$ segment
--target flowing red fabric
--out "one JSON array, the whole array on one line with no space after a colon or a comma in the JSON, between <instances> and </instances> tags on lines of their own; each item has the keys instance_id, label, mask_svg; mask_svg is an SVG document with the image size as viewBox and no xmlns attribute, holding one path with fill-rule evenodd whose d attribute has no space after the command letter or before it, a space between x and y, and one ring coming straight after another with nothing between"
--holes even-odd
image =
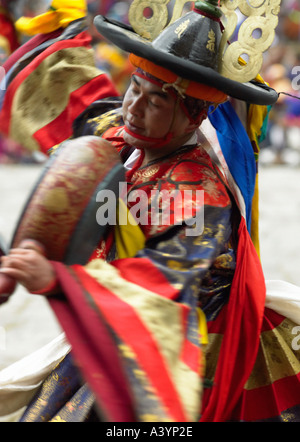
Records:
<instances>
[{"instance_id":1,"label":"flowing red fabric","mask_svg":"<svg viewBox=\"0 0 300 442\"><path fill-rule=\"evenodd\" d=\"M72 346L72 353L97 400L102 420L108 422L135 422L136 418L131 395L125 373L119 357L117 345L106 327L104 319L99 320L99 310L92 308L94 303L90 304L83 294L83 289L74 278L67 267L60 263L52 262L63 290L66 294L71 293L67 298L61 297L49 297L49 302L65 332Z\"/></svg>"},{"instance_id":2,"label":"flowing red fabric","mask_svg":"<svg viewBox=\"0 0 300 442\"><path fill-rule=\"evenodd\" d=\"M245 384L251 372L256 359L264 311L266 290L264 277L259 258L247 230L244 218L242 218L239 228L239 239L237 251L237 263L228 303L215 321L208 325L208 331L212 332L214 328L224 330L224 334L215 375L213 387L205 391L202 416L200 422L222 422L230 420L235 407L240 399Z\"/></svg>"},{"instance_id":3,"label":"flowing red fabric","mask_svg":"<svg viewBox=\"0 0 300 442\"><path fill-rule=\"evenodd\" d=\"M66 139L72 136L73 130L73 123L80 113L92 103L97 100L118 96L117 92L107 75L103 73L88 82L69 95L69 100L67 106L58 117L34 133L34 137L40 145L43 152L47 154L52 147L60 143Z\"/></svg>"}]
</instances>

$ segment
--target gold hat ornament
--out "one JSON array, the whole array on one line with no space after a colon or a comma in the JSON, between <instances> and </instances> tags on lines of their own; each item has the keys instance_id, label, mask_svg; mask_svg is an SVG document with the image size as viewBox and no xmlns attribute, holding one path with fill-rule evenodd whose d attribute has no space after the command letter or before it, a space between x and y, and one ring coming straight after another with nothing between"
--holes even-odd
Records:
<instances>
[{"instance_id":1,"label":"gold hat ornament","mask_svg":"<svg viewBox=\"0 0 300 442\"><path fill-rule=\"evenodd\" d=\"M168 24L168 4L170 0L134 0L130 6L128 15L130 27L121 23L102 16L95 17L94 23L99 33L122 49L156 64L176 74L181 78L216 88L230 96L250 103L263 105L274 104L278 98L278 93L267 85L258 75L263 59L263 52L269 48L274 39L280 8L280 0L226 0L220 1L216 0L196 1L191 12L181 15L187 0L175 0L172 18ZM237 27L237 7L246 18L240 27L237 42L227 43ZM150 11L150 17L146 18L145 11Z\"/></svg>"}]
</instances>

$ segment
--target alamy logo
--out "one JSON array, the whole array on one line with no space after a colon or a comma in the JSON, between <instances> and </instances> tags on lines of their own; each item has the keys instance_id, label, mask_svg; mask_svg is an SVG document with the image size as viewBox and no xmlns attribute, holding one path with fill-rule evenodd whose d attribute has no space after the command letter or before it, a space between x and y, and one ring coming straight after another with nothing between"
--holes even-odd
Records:
<instances>
[{"instance_id":1,"label":"alamy logo","mask_svg":"<svg viewBox=\"0 0 300 442\"><path fill-rule=\"evenodd\" d=\"M117 214L115 209L117 205L117 195L111 190L103 190L99 191L95 200L101 204L96 214L96 220L99 225L124 225L128 224L151 225L186 225L186 236L198 236L203 232L204 224L204 190L186 190L181 191L175 190L170 192L166 190L152 190L149 194L141 189L136 189L126 196L127 183L120 183L119 188L119 195L123 195L123 202L129 208L130 216L124 216L124 214Z\"/></svg>"},{"instance_id":2,"label":"alamy logo","mask_svg":"<svg viewBox=\"0 0 300 442\"><path fill-rule=\"evenodd\" d=\"M291 84L293 90L299 91L300 89L300 66L294 66L291 71L293 78Z\"/></svg>"},{"instance_id":3,"label":"alamy logo","mask_svg":"<svg viewBox=\"0 0 300 442\"><path fill-rule=\"evenodd\" d=\"M300 326L295 326L294 328L293 326L292 333L293 335L297 335L292 341L292 349L296 351L299 350L300 350Z\"/></svg>"},{"instance_id":4,"label":"alamy logo","mask_svg":"<svg viewBox=\"0 0 300 442\"><path fill-rule=\"evenodd\" d=\"M5 73L6 74L5 70L1 65L0 67L0 90L6 90L6 77Z\"/></svg>"}]
</instances>

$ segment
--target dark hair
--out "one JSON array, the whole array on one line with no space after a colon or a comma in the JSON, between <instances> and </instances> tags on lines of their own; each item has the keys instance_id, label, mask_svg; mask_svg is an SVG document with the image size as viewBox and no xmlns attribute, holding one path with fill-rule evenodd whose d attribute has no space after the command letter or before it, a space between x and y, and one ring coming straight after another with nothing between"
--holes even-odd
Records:
<instances>
[{"instance_id":1,"label":"dark hair","mask_svg":"<svg viewBox=\"0 0 300 442\"><path fill-rule=\"evenodd\" d=\"M183 107L185 111L186 109L187 116L194 122L198 122L198 121L203 114L207 114L209 108L212 103L192 97L187 95L182 101Z\"/></svg>"}]
</instances>

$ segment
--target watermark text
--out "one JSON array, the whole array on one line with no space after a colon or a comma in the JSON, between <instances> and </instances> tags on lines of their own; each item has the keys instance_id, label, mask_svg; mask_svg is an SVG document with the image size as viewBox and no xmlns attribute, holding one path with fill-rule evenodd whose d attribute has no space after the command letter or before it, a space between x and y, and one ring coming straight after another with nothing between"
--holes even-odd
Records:
<instances>
[{"instance_id":1,"label":"watermark text","mask_svg":"<svg viewBox=\"0 0 300 442\"><path fill-rule=\"evenodd\" d=\"M6 90L6 72L3 66L0 66L0 90Z\"/></svg>"},{"instance_id":2,"label":"watermark text","mask_svg":"<svg viewBox=\"0 0 300 442\"><path fill-rule=\"evenodd\" d=\"M178 190L169 191L165 189L159 190L151 190L150 193L140 189L136 189L128 194L123 190L126 189L127 183L120 183L119 188L119 193L122 197L124 204L128 208L130 216L126 213L122 212L116 212L117 200L117 196L113 191L108 189L99 191L96 197L96 201L100 203L99 209L97 210L96 217L98 225L120 225L133 224L157 226L162 225L167 226L186 225L186 236L198 236L203 232L204 226L204 191L187 189L182 191Z\"/></svg>"},{"instance_id":3,"label":"watermark text","mask_svg":"<svg viewBox=\"0 0 300 442\"><path fill-rule=\"evenodd\" d=\"M296 326L292 328L292 334L295 335L297 336L292 340L292 349L296 351L299 350L300 350L300 326Z\"/></svg>"}]
</instances>

